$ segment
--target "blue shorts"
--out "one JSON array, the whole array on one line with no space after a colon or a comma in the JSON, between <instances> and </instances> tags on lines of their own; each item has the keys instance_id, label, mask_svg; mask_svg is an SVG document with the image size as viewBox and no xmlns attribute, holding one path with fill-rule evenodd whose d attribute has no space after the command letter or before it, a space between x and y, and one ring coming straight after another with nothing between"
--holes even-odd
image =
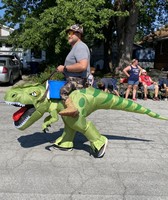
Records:
<instances>
[{"instance_id":1,"label":"blue shorts","mask_svg":"<svg viewBox=\"0 0 168 200\"><path fill-rule=\"evenodd\" d=\"M128 85L139 85L139 81L128 80Z\"/></svg>"},{"instance_id":2,"label":"blue shorts","mask_svg":"<svg viewBox=\"0 0 168 200\"><path fill-rule=\"evenodd\" d=\"M155 85L153 84L149 86L147 86L147 89L151 90L155 90ZM143 86L143 88L144 88L144 87Z\"/></svg>"}]
</instances>

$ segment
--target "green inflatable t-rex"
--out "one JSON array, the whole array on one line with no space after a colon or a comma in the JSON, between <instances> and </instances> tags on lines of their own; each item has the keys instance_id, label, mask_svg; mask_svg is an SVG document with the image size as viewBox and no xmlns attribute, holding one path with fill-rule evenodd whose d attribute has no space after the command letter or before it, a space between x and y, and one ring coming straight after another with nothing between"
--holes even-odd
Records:
<instances>
[{"instance_id":1,"label":"green inflatable t-rex","mask_svg":"<svg viewBox=\"0 0 168 200\"><path fill-rule=\"evenodd\" d=\"M95 157L102 157L105 152L105 148L107 144L107 139L105 136L101 135L92 122L87 120L86 117L96 110L101 109L111 109L120 110L137 113L150 115L148 116L158 119L168 120L168 119L157 114L135 102L131 100L129 100L116 96L112 94L106 93L100 90L89 87L89 88L78 90L73 91L70 96L74 104L79 110L79 116L75 117L63 116L62 118L65 125L63 134L55 141L54 145L63 149L69 149L73 148L73 142L75 135L77 131L83 134L89 141L92 149L94 153ZM16 86L7 91L4 98L6 103L11 105L23 107L20 110L13 114L14 126L20 130L24 130L29 127L44 115L47 111L50 114L44 120L42 127L44 131L54 122L58 121L58 113L64 109L64 105L60 99L50 99L44 98L42 101L42 98L46 91L45 87L39 84L27 84L29 85Z\"/></svg>"}]
</instances>

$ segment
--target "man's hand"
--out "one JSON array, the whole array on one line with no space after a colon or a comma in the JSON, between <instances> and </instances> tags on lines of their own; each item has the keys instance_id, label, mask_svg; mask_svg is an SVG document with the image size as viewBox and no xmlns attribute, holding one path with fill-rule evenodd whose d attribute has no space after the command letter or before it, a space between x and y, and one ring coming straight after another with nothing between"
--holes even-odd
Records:
<instances>
[{"instance_id":1,"label":"man's hand","mask_svg":"<svg viewBox=\"0 0 168 200\"><path fill-rule=\"evenodd\" d=\"M153 82L154 85L157 85L157 82Z\"/></svg>"},{"instance_id":2,"label":"man's hand","mask_svg":"<svg viewBox=\"0 0 168 200\"><path fill-rule=\"evenodd\" d=\"M60 65L56 68L58 72L64 72L64 65Z\"/></svg>"}]
</instances>

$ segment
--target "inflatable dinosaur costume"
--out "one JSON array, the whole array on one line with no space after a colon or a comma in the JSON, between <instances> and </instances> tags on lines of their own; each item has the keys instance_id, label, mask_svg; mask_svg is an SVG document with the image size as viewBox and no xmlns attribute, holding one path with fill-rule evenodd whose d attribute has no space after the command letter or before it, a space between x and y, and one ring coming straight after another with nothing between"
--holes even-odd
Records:
<instances>
[{"instance_id":1,"label":"inflatable dinosaur costume","mask_svg":"<svg viewBox=\"0 0 168 200\"><path fill-rule=\"evenodd\" d=\"M65 149L73 149L73 142L75 135L77 131L81 133L89 140L91 148L93 152L95 157L102 157L105 152L105 148L107 144L107 139L105 136L101 135L92 122L87 120L86 117L96 110L101 109L112 109L149 115L149 116L157 119L168 120L168 119L157 114L135 102L131 100L129 100L116 96L112 94L106 93L100 90L90 87L88 88L74 91L69 95L75 105L79 111L79 116L75 117L75 118L67 116L62 116L63 121L65 125L63 133L55 142L54 145L60 148ZM29 127L44 115L47 111L50 114L44 120L42 127L44 131L54 122L58 121L58 113L64 109L64 105L60 99L46 99L41 100L46 90L45 87L39 84L28 84L30 85L16 86L7 91L4 98L6 103L10 105L22 107L20 110L13 114L14 126L20 130L24 130Z\"/></svg>"}]
</instances>

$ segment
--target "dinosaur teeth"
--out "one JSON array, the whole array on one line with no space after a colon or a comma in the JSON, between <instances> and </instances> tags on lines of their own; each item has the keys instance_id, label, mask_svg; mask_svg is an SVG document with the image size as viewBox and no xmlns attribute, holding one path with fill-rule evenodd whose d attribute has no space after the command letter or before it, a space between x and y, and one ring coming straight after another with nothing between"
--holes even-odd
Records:
<instances>
[{"instance_id":1,"label":"dinosaur teeth","mask_svg":"<svg viewBox=\"0 0 168 200\"><path fill-rule=\"evenodd\" d=\"M24 120L25 121L21 121L23 122L21 123L18 125L16 125L13 121L13 125L14 124L16 128L20 128L21 127L27 122L30 117L31 116L27 116Z\"/></svg>"},{"instance_id":2,"label":"dinosaur teeth","mask_svg":"<svg viewBox=\"0 0 168 200\"><path fill-rule=\"evenodd\" d=\"M18 111L13 114L13 118L14 126L19 129L23 127L29 120L30 119L32 114L35 112L35 108L31 106L26 106L28 107L23 107L18 110Z\"/></svg>"},{"instance_id":3,"label":"dinosaur teeth","mask_svg":"<svg viewBox=\"0 0 168 200\"><path fill-rule=\"evenodd\" d=\"M5 101L6 104L18 107L24 107L25 105L26 104L22 104L19 102L13 102Z\"/></svg>"}]
</instances>

